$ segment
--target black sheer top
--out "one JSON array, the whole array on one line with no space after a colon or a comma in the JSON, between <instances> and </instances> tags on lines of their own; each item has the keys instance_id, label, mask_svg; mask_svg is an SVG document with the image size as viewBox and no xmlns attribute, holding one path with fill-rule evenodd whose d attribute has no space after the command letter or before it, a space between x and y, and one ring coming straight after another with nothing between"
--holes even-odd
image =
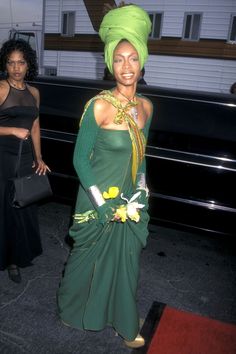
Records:
<instances>
[{"instance_id":1,"label":"black sheer top","mask_svg":"<svg viewBox=\"0 0 236 354\"><path fill-rule=\"evenodd\" d=\"M27 86L24 90L20 90L10 86L8 95L6 99L0 107L0 126L9 127L16 127L23 128L31 130L34 120L39 116L39 111L37 105L36 100L30 91Z\"/></svg>"}]
</instances>

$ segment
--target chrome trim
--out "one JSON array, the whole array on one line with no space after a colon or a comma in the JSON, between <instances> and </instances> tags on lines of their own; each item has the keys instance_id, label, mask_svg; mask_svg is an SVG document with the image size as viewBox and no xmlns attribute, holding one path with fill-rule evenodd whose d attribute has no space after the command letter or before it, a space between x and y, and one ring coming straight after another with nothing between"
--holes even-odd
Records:
<instances>
[{"instance_id":1,"label":"chrome trim","mask_svg":"<svg viewBox=\"0 0 236 354\"><path fill-rule=\"evenodd\" d=\"M160 159L168 160L172 161L177 162L194 165L206 167L213 168L217 168L223 170L229 171L236 172L236 168L232 168L226 167L220 165L218 166L204 163L189 161L190 160L185 160L173 158L158 156L154 155L146 154L146 156L155 158Z\"/></svg>"},{"instance_id":2,"label":"chrome trim","mask_svg":"<svg viewBox=\"0 0 236 354\"><path fill-rule=\"evenodd\" d=\"M223 157L208 155L201 154L178 150L163 148L158 147L154 146L147 145L147 149L155 149L161 151L170 152L178 154L187 155L193 156L206 158L215 159L228 162L235 162L236 164L236 160Z\"/></svg>"},{"instance_id":3,"label":"chrome trim","mask_svg":"<svg viewBox=\"0 0 236 354\"><path fill-rule=\"evenodd\" d=\"M200 230L204 232L216 234L226 236L224 235L232 236L232 233L216 230L194 225L190 224L186 224L182 222L176 222L168 219L160 218L159 218L155 216L151 216L151 220L155 220L159 222L177 227L182 226L185 228L193 230L198 231ZM153 226L155 227L156 226L150 223L149 226L149 228Z\"/></svg>"},{"instance_id":4,"label":"chrome trim","mask_svg":"<svg viewBox=\"0 0 236 354\"><path fill-rule=\"evenodd\" d=\"M41 138L44 139L50 140L63 142L72 144L76 143L74 141L70 140L63 139L50 137L41 135Z\"/></svg>"},{"instance_id":5,"label":"chrome trim","mask_svg":"<svg viewBox=\"0 0 236 354\"><path fill-rule=\"evenodd\" d=\"M152 192L151 191L150 196L153 196L157 198L165 199L182 203L196 206L200 206L208 209L215 210L225 211L227 212L236 213L236 208L234 208L218 205L220 204L216 204L212 201L213 202L203 202L195 200L188 199L172 196L165 195L158 193Z\"/></svg>"},{"instance_id":6,"label":"chrome trim","mask_svg":"<svg viewBox=\"0 0 236 354\"><path fill-rule=\"evenodd\" d=\"M223 157L215 156L200 154L171 149L161 148L153 146L148 146L146 155L153 158L157 158L182 163L200 166L220 169L228 171L236 172L236 160ZM155 150L154 154L153 155L152 150Z\"/></svg>"},{"instance_id":7,"label":"chrome trim","mask_svg":"<svg viewBox=\"0 0 236 354\"><path fill-rule=\"evenodd\" d=\"M77 134L66 132L55 130L43 128L41 128L41 131L50 132L50 133L53 132L51 133L64 134L74 136Z\"/></svg>"},{"instance_id":8,"label":"chrome trim","mask_svg":"<svg viewBox=\"0 0 236 354\"><path fill-rule=\"evenodd\" d=\"M158 98L174 99L179 100L185 101L189 101L199 103L205 103L209 104L210 103L216 105L232 107L236 107L236 104L232 103L217 102L209 100L200 99L196 99L183 97L170 96L166 95L148 93L148 96Z\"/></svg>"},{"instance_id":9,"label":"chrome trim","mask_svg":"<svg viewBox=\"0 0 236 354\"><path fill-rule=\"evenodd\" d=\"M52 130L41 128L41 138L50 140L63 142L75 144L76 136L78 135L71 133L63 132L55 130ZM62 136L64 137L64 138L59 137ZM65 138L66 137L68 137L68 139Z\"/></svg>"}]
</instances>

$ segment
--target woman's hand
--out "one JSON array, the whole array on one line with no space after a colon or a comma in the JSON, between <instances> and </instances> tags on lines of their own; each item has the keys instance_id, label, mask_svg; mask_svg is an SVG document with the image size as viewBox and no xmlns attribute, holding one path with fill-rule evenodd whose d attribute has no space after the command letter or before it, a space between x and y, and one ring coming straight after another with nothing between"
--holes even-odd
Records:
<instances>
[{"instance_id":1,"label":"woman's hand","mask_svg":"<svg viewBox=\"0 0 236 354\"><path fill-rule=\"evenodd\" d=\"M24 128L20 128L14 127L12 131L12 135L13 135L19 138L20 139L27 140L30 135L30 131L29 130Z\"/></svg>"},{"instance_id":2,"label":"woman's hand","mask_svg":"<svg viewBox=\"0 0 236 354\"><path fill-rule=\"evenodd\" d=\"M40 174L39 175L43 174L44 176L47 172L51 172L50 168L46 165L44 161L40 158L41 159L37 159L37 164L36 173ZM34 168L34 165L33 166Z\"/></svg>"},{"instance_id":3,"label":"woman's hand","mask_svg":"<svg viewBox=\"0 0 236 354\"><path fill-rule=\"evenodd\" d=\"M103 225L104 225L109 222L114 220L116 209L117 209L119 204L120 204L119 199L120 198L114 198L116 199L111 199L106 201L103 205L97 208L98 218L99 223Z\"/></svg>"}]
</instances>

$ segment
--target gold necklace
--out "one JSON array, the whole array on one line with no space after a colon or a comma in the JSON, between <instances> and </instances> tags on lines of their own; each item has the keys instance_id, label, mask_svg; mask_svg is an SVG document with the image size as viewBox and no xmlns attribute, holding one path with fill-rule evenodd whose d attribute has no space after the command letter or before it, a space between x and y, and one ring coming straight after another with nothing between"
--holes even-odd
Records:
<instances>
[{"instance_id":1,"label":"gold necklace","mask_svg":"<svg viewBox=\"0 0 236 354\"><path fill-rule=\"evenodd\" d=\"M133 95L133 98L129 98L124 94L120 91L118 87L116 87L117 91L126 99L130 102L133 102L134 100L135 95L134 97Z\"/></svg>"},{"instance_id":2,"label":"gold necklace","mask_svg":"<svg viewBox=\"0 0 236 354\"><path fill-rule=\"evenodd\" d=\"M7 80L10 86L12 86L12 87L17 89L20 90L25 90L26 86L26 85L23 81L23 87L21 88L17 87L17 85L9 80L8 78Z\"/></svg>"},{"instance_id":3,"label":"gold necklace","mask_svg":"<svg viewBox=\"0 0 236 354\"><path fill-rule=\"evenodd\" d=\"M129 111L129 112L133 118L136 123L138 122L138 113L137 108L136 106L132 106ZM132 97L134 98L129 98L124 94L120 91L118 87L116 87L117 91L129 102L135 103L137 106L137 102L135 101L134 100L135 96Z\"/></svg>"}]
</instances>

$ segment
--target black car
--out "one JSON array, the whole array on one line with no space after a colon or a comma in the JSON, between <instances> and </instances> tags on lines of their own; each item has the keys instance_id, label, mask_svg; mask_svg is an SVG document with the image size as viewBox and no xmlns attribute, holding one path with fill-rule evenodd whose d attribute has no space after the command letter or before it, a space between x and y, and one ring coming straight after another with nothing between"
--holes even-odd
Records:
<instances>
[{"instance_id":1,"label":"black car","mask_svg":"<svg viewBox=\"0 0 236 354\"><path fill-rule=\"evenodd\" d=\"M147 158L147 172L151 194L150 203L150 214L152 223L189 227L193 230L203 230L216 233L234 235L236 231L235 221L236 213L236 95L231 95L162 88L144 85L138 85L138 91L146 96L153 102L154 110L146 154ZM55 196L65 201L74 202L79 182L72 164L74 146L79 127L79 122L85 103L101 90L110 88L115 84L111 82L52 77L40 77L34 84L39 88L41 95L41 107L40 111L43 157L52 169L51 180Z\"/></svg>"}]
</instances>

